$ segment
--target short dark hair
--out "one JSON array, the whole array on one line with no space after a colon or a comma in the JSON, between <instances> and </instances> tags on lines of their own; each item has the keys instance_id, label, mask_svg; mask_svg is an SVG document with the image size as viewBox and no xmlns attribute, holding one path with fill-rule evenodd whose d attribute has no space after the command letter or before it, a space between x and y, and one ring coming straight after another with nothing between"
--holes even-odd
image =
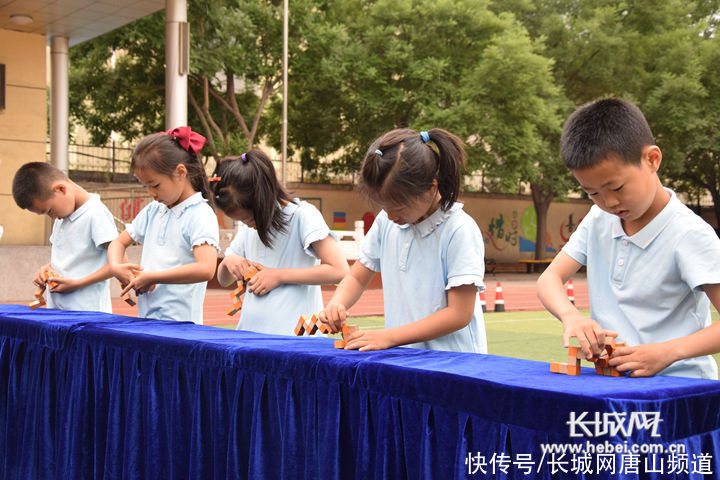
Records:
<instances>
[{"instance_id":1,"label":"short dark hair","mask_svg":"<svg viewBox=\"0 0 720 480\"><path fill-rule=\"evenodd\" d=\"M257 232L262 243L268 248L272 247L273 239L276 234L287 231L288 219L282 210L281 201L294 202L293 198L278 180L273 163L264 152L254 149L241 156L229 156L222 159L218 165L216 174L220 179L212 182L211 187L215 195L215 205L227 214L238 208L252 212Z\"/></svg>"},{"instance_id":2,"label":"short dark hair","mask_svg":"<svg viewBox=\"0 0 720 480\"><path fill-rule=\"evenodd\" d=\"M440 205L443 211L448 210L456 201L461 187L466 158L462 140L444 129L434 128L422 133L426 138L412 129L403 128L390 131L375 140L368 150L361 168L359 190L373 200L379 199L388 200L399 205L406 204L428 191L436 180L441 198ZM434 142L435 148L430 145L428 141Z\"/></svg>"},{"instance_id":3,"label":"short dark hair","mask_svg":"<svg viewBox=\"0 0 720 480\"><path fill-rule=\"evenodd\" d=\"M615 97L588 103L578 108L567 120L563 128L561 139L561 153L567 167L572 170L588 168L595 166L614 153L622 161L629 164L640 164L643 148L655 143L653 134L641 110L630 102Z\"/></svg>"},{"instance_id":4,"label":"short dark hair","mask_svg":"<svg viewBox=\"0 0 720 480\"><path fill-rule=\"evenodd\" d=\"M44 201L51 197L53 193L51 186L54 181L59 180L67 180L68 178L64 172L51 164L43 162L31 162L23 165L18 169L14 176L12 187L13 198L18 206L23 209L29 209L35 200Z\"/></svg>"}]
</instances>

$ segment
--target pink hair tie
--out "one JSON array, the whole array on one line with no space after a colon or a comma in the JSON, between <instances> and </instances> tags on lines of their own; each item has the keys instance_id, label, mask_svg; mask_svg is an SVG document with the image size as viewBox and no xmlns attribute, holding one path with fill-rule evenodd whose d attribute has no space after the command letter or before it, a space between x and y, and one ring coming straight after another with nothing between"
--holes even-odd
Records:
<instances>
[{"instance_id":1,"label":"pink hair tie","mask_svg":"<svg viewBox=\"0 0 720 480\"><path fill-rule=\"evenodd\" d=\"M179 145L190 154L195 155L200 151L201 151L206 141L205 137L196 132L193 132L189 126L182 126L166 131L168 132L161 132L174 138L177 140Z\"/></svg>"}]
</instances>

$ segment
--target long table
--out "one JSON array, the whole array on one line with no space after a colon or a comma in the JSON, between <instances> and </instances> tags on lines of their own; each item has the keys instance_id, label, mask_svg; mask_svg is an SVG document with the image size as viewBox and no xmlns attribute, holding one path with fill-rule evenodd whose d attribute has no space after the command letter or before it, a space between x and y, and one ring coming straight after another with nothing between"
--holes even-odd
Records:
<instances>
[{"instance_id":1,"label":"long table","mask_svg":"<svg viewBox=\"0 0 720 480\"><path fill-rule=\"evenodd\" d=\"M580 377L551 374L546 363L495 356L397 348L378 352L336 351L330 338L277 336L89 312L69 312L0 304L0 479L279 479L654 478L713 478L720 468L720 382L668 377L639 379L596 376L592 368L584 368ZM578 451L559 452L567 444ZM628 450L608 454L608 450L621 448Z\"/></svg>"}]
</instances>

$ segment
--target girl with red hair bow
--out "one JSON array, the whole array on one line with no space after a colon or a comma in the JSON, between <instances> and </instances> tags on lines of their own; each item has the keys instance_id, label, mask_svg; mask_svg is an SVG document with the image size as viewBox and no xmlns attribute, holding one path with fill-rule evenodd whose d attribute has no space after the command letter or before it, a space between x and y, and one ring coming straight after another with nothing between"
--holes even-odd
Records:
<instances>
[{"instance_id":1,"label":"girl with red hair bow","mask_svg":"<svg viewBox=\"0 0 720 480\"><path fill-rule=\"evenodd\" d=\"M170 131L146 136L135 146L130 167L134 175L147 189L154 201L147 205L108 248L108 256L111 271L124 287L121 296L133 289L138 295L138 314L142 317L194 322L202 325L203 303L207 282L213 277L217 261L219 234L217 218L210 204L211 197L204 167L197 155L204 145L206 138L187 127L178 127ZM144 244L140 265L124 262L126 248L134 242Z\"/></svg>"}]
</instances>

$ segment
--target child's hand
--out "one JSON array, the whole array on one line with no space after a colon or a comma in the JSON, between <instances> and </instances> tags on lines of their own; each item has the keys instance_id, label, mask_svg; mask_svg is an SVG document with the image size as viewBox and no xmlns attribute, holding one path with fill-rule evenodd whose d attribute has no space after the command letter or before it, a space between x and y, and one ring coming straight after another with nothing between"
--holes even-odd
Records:
<instances>
[{"instance_id":1,"label":"child's hand","mask_svg":"<svg viewBox=\"0 0 720 480\"><path fill-rule=\"evenodd\" d=\"M224 258L220 264L220 267L224 267L234 278L236 280L242 280L245 272L253 266L252 262L245 258L237 255L229 255Z\"/></svg>"},{"instance_id":2,"label":"child's hand","mask_svg":"<svg viewBox=\"0 0 720 480\"><path fill-rule=\"evenodd\" d=\"M318 318L323 323L327 324L331 328L332 333L336 333L340 331L348 316L345 306L340 304L331 304L333 303L327 305L323 311L319 312Z\"/></svg>"},{"instance_id":3,"label":"child's hand","mask_svg":"<svg viewBox=\"0 0 720 480\"><path fill-rule=\"evenodd\" d=\"M606 337L617 337L619 333L603 329L596 321L579 313L567 316L562 319L564 333L563 334L563 344L566 348L570 346L570 340L573 336L577 338L587 360L599 355L604 351L604 346L606 341Z\"/></svg>"},{"instance_id":4,"label":"child's hand","mask_svg":"<svg viewBox=\"0 0 720 480\"><path fill-rule=\"evenodd\" d=\"M609 362L609 366L616 367L618 371L625 372L631 372L629 376L638 377L652 376L663 370L678 359L674 357L672 350L666 343L650 343L641 345L617 348L613 353Z\"/></svg>"},{"instance_id":5,"label":"child's hand","mask_svg":"<svg viewBox=\"0 0 720 480\"><path fill-rule=\"evenodd\" d=\"M54 287L50 287L50 291L54 293L69 293L81 287L80 283L77 279L73 279L65 277L51 277L46 281L51 285L54 283L58 284Z\"/></svg>"},{"instance_id":6,"label":"child's hand","mask_svg":"<svg viewBox=\"0 0 720 480\"><path fill-rule=\"evenodd\" d=\"M34 275L33 282L36 286L43 288L46 286L45 272L52 272L52 269L49 263L44 265L37 270Z\"/></svg>"},{"instance_id":7,"label":"child's hand","mask_svg":"<svg viewBox=\"0 0 720 480\"><path fill-rule=\"evenodd\" d=\"M248 291L258 295L264 295L268 293L278 286L283 283L278 269L268 268L256 263L252 264L259 270L247 283Z\"/></svg>"},{"instance_id":8,"label":"child's hand","mask_svg":"<svg viewBox=\"0 0 720 480\"><path fill-rule=\"evenodd\" d=\"M109 265L111 274L118 279L124 289L135 277L135 272L144 270L140 265L127 263L110 263Z\"/></svg>"},{"instance_id":9,"label":"child's hand","mask_svg":"<svg viewBox=\"0 0 720 480\"><path fill-rule=\"evenodd\" d=\"M157 282L155 278L155 272L147 271L142 271L138 272L135 272L135 277L133 281L133 287L137 295L143 294L152 289Z\"/></svg>"},{"instance_id":10,"label":"child's hand","mask_svg":"<svg viewBox=\"0 0 720 480\"><path fill-rule=\"evenodd\" d=\"M360 330L345 338L346 344L345 349L357 349L360 351L366 351L386 349L396 346L392 340L389 331L385 329L380 329L378 330Z\"/></svg>"},{"instance_id":11,"label":"child's hand","mask_svg":"<svg viewBox=\"0 0 720 480\"><path fill-rule=\"evenodd\" d=\"M156 282L154 272L148 271L137 271L133 274L133 278L126 284L123 284L123 289L120 294L121 297L132 289L137 295L141 295L152 289Z\"/></svg>"}]
</instances>

